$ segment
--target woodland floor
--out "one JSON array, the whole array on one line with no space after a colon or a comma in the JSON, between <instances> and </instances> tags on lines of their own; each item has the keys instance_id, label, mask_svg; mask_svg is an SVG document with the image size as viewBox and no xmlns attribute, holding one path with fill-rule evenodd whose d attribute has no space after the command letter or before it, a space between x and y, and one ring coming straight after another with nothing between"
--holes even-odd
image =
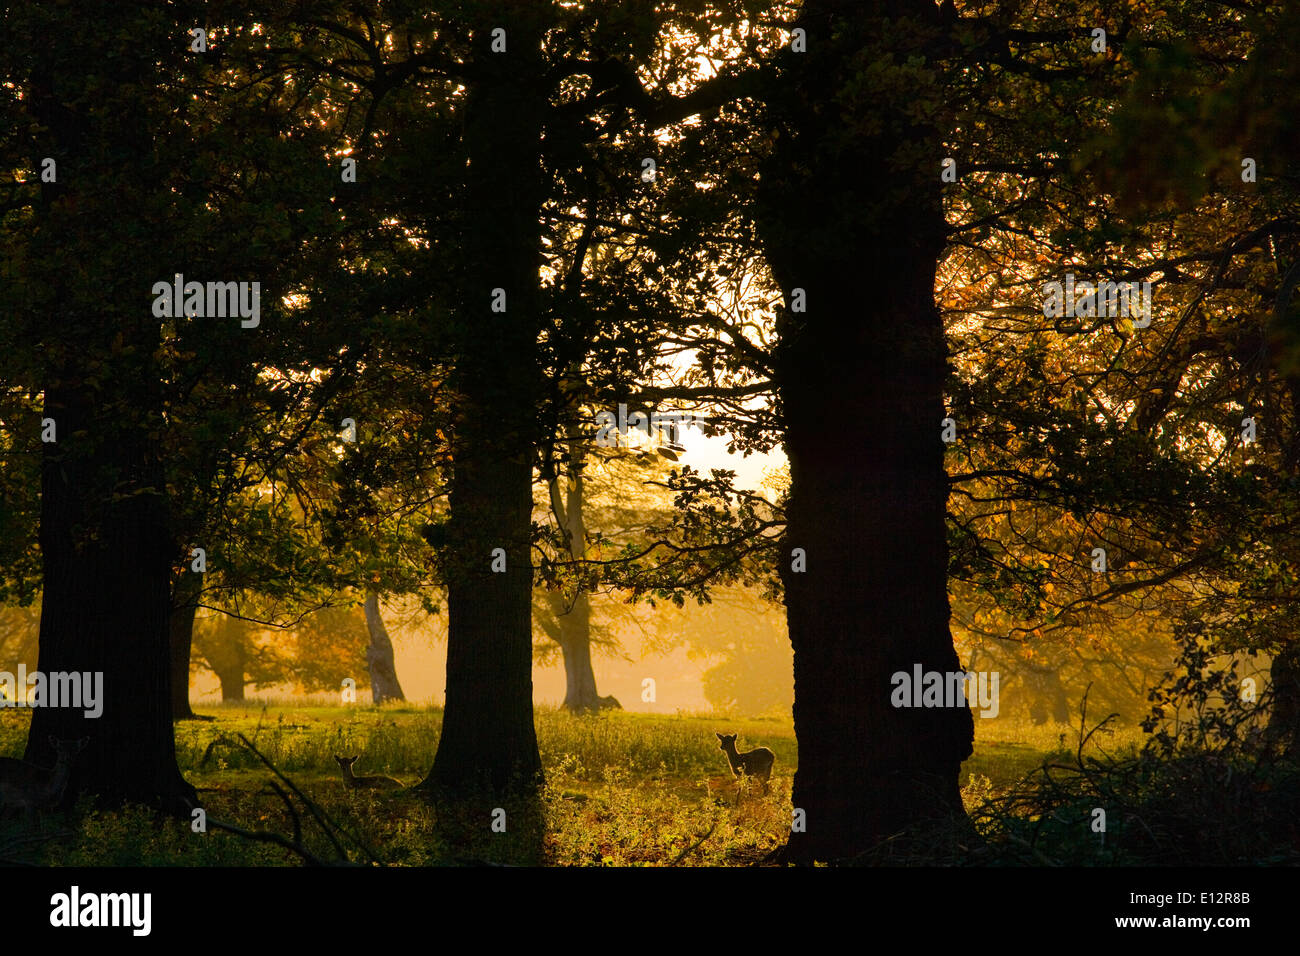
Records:
<instances>
[{"instance_id":1,"label":"woodland floor","mask_svg":"<svg viewBox=\"0 0 1300 956\"><path fill-rule=\"evenodd\" d=\"M441 810L413 793L345 791L333 754L360 754L356 773L388 774L409 785L418 782L432 764L442 714L438 708L307 706L288 700L197 708L216 720L176 724L177 757L184 774L199 790L210 819L290 837L294 824L283 802L267 787L274 775L233 737L241 732L330 819L351 861L417 866L461 862L492 862L531 865L741 865L759 861L783 842L791 827L790 788L798 754L791 720L787 719L731 719L713 716L662 716L614 712L581 719L556 710L538 709L536 723L547 783L538 801L506 805L505 833L492 832L492 806ZM0 821L0 858L49 865L295 865L302 861L283 847L234 836L212 827L196 834L188 822L156 819L148 810L100 811L82 801L77 824L53 814L39 821L46 840L11 844L20 821ZM963 795L969 808L1010 789L1045 760L1073 758L1078 728L976 719L976 753L962 768ZM766 796L751 784L739 795L713 731L738 733L742 750L765 745L777 755L771 786ZM0 756L21 756L29 716L22 711L0 711ZM338 860L339 853L295 797L303 822L303 844L323 860ZM1125 752L1140 742L1141 733L1134 729L1092 739L1110 753Z\"/></svg>"}]
</instances>

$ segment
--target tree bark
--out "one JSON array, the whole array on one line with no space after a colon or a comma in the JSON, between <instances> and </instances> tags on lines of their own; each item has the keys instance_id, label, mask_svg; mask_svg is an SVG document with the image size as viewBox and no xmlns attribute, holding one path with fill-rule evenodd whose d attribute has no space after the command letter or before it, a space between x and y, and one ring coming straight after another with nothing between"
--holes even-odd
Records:
<instances>
[{"instance_id":1,"label":"tree bark","mask_svg":"<svg viewBox=\"0 0 1300 956\"><path fill-rule=\"evenodd\" d=\"M939 189L938 138L907 117L907 93L846 93L883 35L904 43L908 33L887 29L903 4L854 0L808 0L799 18L810 38L807 53L787 54L789 93L773 95L780 135L760 188L760 224L767 260L791 304L795 287L805 290L806 311L780 314L777 381L791 481L781 567L794 661L794 722L800 752L792 803L805 814L805 828L791 834L783 856L794 862L852 860L903 830L963 816L958 781L959 765L972 751L973 721L968 707L896 708L891 702L895 672L961 670L949 628L945 515L947 491L940 436L947 352L933 292L936 264L946 236ZM887 162L903 143L921 143L924 171L898 170ZM796 570L792 551L805 552L806 571Z\"/></svg>"},{"instance_id":2,"label":"tree bark","mask_svg":"<svg viewBox=\"0 0 1300 956\"><path fill-rule=\"evenodd\" d=\"M46 767L54 761L48 737L91 740L73 765L65 800L86 792L100 798L103 807L132 801L180 815L197 803L197 794L178 771L174 742L169 645L170 579L174 548L159 436L166 430L157 360L162 328L147 306L146 294L163 270L157 269L159 181L160 110L138 84L166 59L166 27L145 29L139 5L124 4L99 11L96 24L104 37L132 29L134 54L105 59L97 37L76 29L76 13L50 25L64 40L34 50L22 107L47 131L39 152L60 158L57 182L43 183L31 248L33 293L49 310L39 328L45 417L55 420L58 440L43 445L39 539L44 570L38 667L44 674L76 672L99 688L101 713L88 717L86 705L34 709L24 759ZM89 61L102 67L106 91L135 86L137 95L90 105L79 82Z\"/></svg>"},{"instance_id":3,"label":"tree bark","mask_svg":"<svg viewBox=\"0 0 1300 956\"><path fill-rule=\"evenodd\" d=\"M574 713L587 713L599 710L600 704L591 659L589 633L586 628L589 617L589 602L585 593L578 595L572 610L560 617L559 624L561 632L560 644L566 676L566 694L563 706Z\"/></svg>"},{"instance_id":4,"label":"tree bark","mask_svg":"<svg viewBox=\"0 0 1300 956\"><path fill-rule=\"evenodd\" d=\"M1270 673L1273 692L1272 708L1265 732L1265 739L1282 750L1290 758L1300 757L1300 641L1293 641L1281 649L1273 660Z\"/></svg>"},{"instance_id":5,"label":"tree bark","mask_svg":"<svg viewBox=\"0 0 1300 956\"><path fill-rule=\"evenodd\" d=\"M585 714L622 706L612 697L601 697L598 693L591 657L591 612L589 592L579 584L570 607L563 592L551 590L549 598L556 625L555 639L561 648L566 678L566 695L563 706L572 713ZM568 472L564 498L560 497L561 478L557 475L550 483L552 509L565 534L570 559L580 562L586 555L585 504L585 484L582 473L585 457L585 445L576 427L570 427L567 439Z\"/></svg>"},{"instance_id":6,"label":"tree bark","mask_svg":"<svg viewBox=\"0 0 1300 956\"><path fill-rule=\"evenodd\" d=\"M205 644L205 658L208 666L219 679L223 702L244 702L250 654L249 639L241 620L230 615L222 615L216 625L217 631L209 645Z\"/></svg>"},{"instance_id":7,"label":"tree bark","mask_svg":"<svg viewBox=\"0 0 1300 956\"><path fill-rule=\"evenodd\" d=\"M1264 733L1264 739L1290 759L1300 758L1300 640L1292 640L1275 654L1270 670L1270 679L1272 687L1272 707ZM1293 482L1300 481L1300 375L1284 375L1290 401L1293 431L1284 463L1290 472Z\"/></svg>"},{"instance_id":8,"label":"tree bark","mask_svg":"<svg viewBox=\"0 0 1300 956\"><path fill-rule=\"evenodd\" d=\"M219 680L223 702L241 702L245 701L246 676L241 667L235 666L223 668L216 672Z\"/></svg>"},{"instance_id":9,"label":"tree bark","mask_svg":"<svg viewBox=\"0 0 1300 956\"><path fill-rule=\"evenodd\" d=\"M466 206L461 215L462 293L453 317L457 359L451 383L456 396L448 542L442 554L448 590L448 647L445 713L435 761L423 787L462 791L533 792L543 779L533 719L531 611L532 453L537 441L534 417L542 395L537 343L541 320L541 131L545 92L540 51L541 26L529 10L504 2L474 6L475 75L465 108ZM491 30L508 22L508 53L489 52ZM504 311L492 312L498 289L504 293Z\"/></svg>"},{"instance_id":10,"label":"tree bark","mask_svg":"<svg viewBox=\"0 0 1300 956\"><path fill-rule=\"evenodd\" d=\"M368 591L365 599L364 610L369 636L369 644L367 650L367 661L372 692L372 699L375 704L381 704L389 700L406 701L396 673L393 646L380 614L378 594L373 591Z\"/></svg>"},{"instance_id":11,"label":"tree bark","mask_svg":"<svg viewBox=\"0 0 1300 956\"><path fill-rule=\"evenodd\" d=\"M601 698L597 689L590 649L590 603L586 592L579 593L572 607L568 608L563 594L553 591L549 596L557 632L555 639L561 649L566 679L566 694L563 704L564 708L576 714L592 713L611 705L607 702L613 698Z\"/></svg>"},{"instance_id":12,"label":"tree bark","mask_svg":"<svg viewBox=\"0 0 1300 956\"><path fill-rule=\"evenodd\" d=\"M46 738L74 739L88 735L92 742L75 763L67 791L95 794L108 805L132 801L180 814L198 802L194 789L181 777L175 758L169 660L170 554L161 466L143 435L90 410L102 406L75 389L57 388L46 391L45 415L56 420L63 440L44 446L40 538L45 572L38 667L43 673L68 672L102 676L102 715L86 718L84 708L35 708L24 759L47 766L54 758ZM113 475L117 501L104 481ZM77 434L84 435L89 447L78 447Z\"/></svg>"}]
</instances>

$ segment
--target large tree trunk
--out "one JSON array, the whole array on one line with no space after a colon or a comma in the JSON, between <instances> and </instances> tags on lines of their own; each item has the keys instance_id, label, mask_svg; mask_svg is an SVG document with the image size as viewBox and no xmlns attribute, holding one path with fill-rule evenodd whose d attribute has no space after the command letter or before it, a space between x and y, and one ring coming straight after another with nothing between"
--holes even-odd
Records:
<instances>
[{"instance_id":1,"label":"large tree trunk","mask_svg":"<svg viewBox=\"0 0 1300 956\"><path fill-rule=\"evenodd\" d=\"M169 640L172 706L173 720L192 720L199 719L191 707L189 696L194 624L197 610L197 603L202 587L202 574L186 568L176 580L173 590L169 626Z\"/></svg>"},{"instance_id":2,"label":"large tree trunk","mask_svg":"<svg viewBox=\"0 0 1300 956\"><path fill-rule=\"evenodd\" d=\"M782 312L776 374L791 478L782 566L795 678L794 720L800 755L792 802L805 813L805 828L791 834L784 856L793 861L853 859L913 825L963 816L957 773L972 749L973 723L968 708L895 708L891 702L895 672L961 670L949 629L945 516L947 485L940 438L947 349L933 294L936 264L944 242L937 139L906 117L906 90L845 92L884 37L907 38L870 14L920 11L922 6L857 0L809 0L801 14L810 52L788 55L790 94L773 97L781 134L762 183L760 223L768 261L783 290L805 289L806 312ZM901 171L888 163L902 142L925 168ZM806 572L792 566L796 547L806 553Z\"/></svg>"},{"instance_id":3,"label":"large tree trunk","mask_svg":"<svg viewBox=\"0 0 1300 956\"><path fill-rule=\"evenodd\" d=\"M367 650L367 662L374 704L381 704L389 700L405 701L405 697L396 674L393 646L380 614L378 594L369 590L365 597L364 610L369 636L369 644Z\"/></svg>"},{"instance_id":4,"label":"large tree trunk","mask_svg":"<svg viewBox=\"0 0 1300 956\"><path fill-rule=\"evenodd\" d=\"M476 81L471 85L465 109L466 184L461 247L465 277L455 319L457 361L451 381L456 397L448 544L443 554L448 590L448 648L445 711L437 753L425 786L467 791L487 786L496 792L534 789L543 779L533 719L531 664L531 566L532 462L535 434L534 417L542 394L536 347L541 318L540 289L541 126L545 91L540 58L540 28L529 9L504 2L473 7ZM508 23L508 53L489 53L490 31ZM493 289L504 290L506 311L492 313ZM504 553L505 570L493 571L495 549Z\"/></svg>"},{"instance_id":5,"label":"large tree trunk","mask_svg":"<svg viewBox=\"0 0 1300 956\"><path fill-rule=\"evenodd\" d=\"M39 154L58 157L57 183L44 183L31 250L33 297L48 310L39 326L43 359L44 415L56 422L57 441L43 445L39 536L43 563L43 594L38 667L44 673L75 672L101 685L100 715L88 718L85 706L34 709L24 758L47 767L54 761L48 738L91 738L75 763L66 792L69 802L82 792L99 796L102 806L134 801L180 815L198 800L176 764L169 658L170 574L173 551L165 477L158 437L165 429L157 354L161 326L148 307L147 292L159 276L156 216L160 213L157 159L158 118L144 93L91 104L79 80L90 62L98 63L107 90L137 87L142 76L156 74L168 32L164 27L141 34L140 6L127 4L96 11L96 35L68 27L81 21L73 13L50 26L62 39L35 52L23 105L47 131ZM138 40L132 55L104 59L100 38L131 29Z\"/></svg>"},{"instance_id":6,"label":"large tree trunk","mask_svg":"<svg viewBox=\"0 0 1300 956\"><path fill-rule=\"evenodd\" d=\"M47 390L44 414L58 422L61 442L46 445L42 478L41 540L44 580L38 668L44 673L69 672L102 676L102 714L96 718L83 717L83 709L44 707L34 710L25 759L46 766L54 759L47 737L69 739L90 736L91 744L76 761L68 792L88 792L108 803L137 802L180 814L197 799L178 771L174 747L168 642L171 543L168 536L161 469L145 438L136 430L119 426L112 415L90 411L104 406L69 388Z\"/></svg>"}]
</instances>

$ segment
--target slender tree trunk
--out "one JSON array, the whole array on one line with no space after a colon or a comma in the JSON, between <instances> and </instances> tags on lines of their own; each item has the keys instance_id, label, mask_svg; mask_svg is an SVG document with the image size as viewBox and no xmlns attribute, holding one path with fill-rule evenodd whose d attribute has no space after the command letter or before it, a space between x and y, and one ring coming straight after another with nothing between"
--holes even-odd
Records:
<instances>
[{"instance_id":1,"label":"slender tree trunk","mask_svg":"<svg viewBox=\"0 0 1300 956\"><path fill-rule=\"evenodd\" d=\"M603 709L621 707L613 697L601 697L598 693L591 657L591 610L589 593L584 586L578 586L570 607L563 592L551 591L549 597L557 628L556 640L561 648L566 678L566 695L563 706L574 714L593 713ZM564 498L560 496L561 479L557 475L550 483L552 507L565 532L569 554L575 562L586 557L585 488L583 473L585 445L576 427L570 427L568 437L568 470Z\"/></svg>"},{"instance_id":2,"label":"slender tree trunk","mask_svg":"<svg viewBox=\"0 0 1300 956\"><path fill-rule=\"evenodd\" d=\"M187 567L178 578L173 588L172 603L169 621L169 641L171 672L172 714L174 720L188 720L199 719L191 707L189 696L194 623L197 610L197 603L202 587L202 574L192 571Z\"/></svg>"},{"instance_id":3,"label":"slender tree trunk","mask_svg":"<svg viewBox=\"0 0 1300 956\"><path fill-rule=\"evenodd\" d=\"M601 704L591 659L589 626L590 606L587 593L580 593L570 609L562 593L553 592L549 595L558 633L555 641L561 648L566 680L566 693L563 706L572 713L590 713L600 709Z\"/></svg>"},{"instance_id":4,"label":"slender tree trunk","mask_svg":"<svg viewBox=\"0 0 1300 956\"><path fill-rule=\"evenodd\" d=\"M560 644L566 676L566 694L563 706L574 713L589 713L599 709L600 702L591 660L589 633L587 629L587 621L589 617L589 603L585 594L580 594L572 610L561 616L559 623L561 634Z\"/></svg>"},{"instance_id":5,"label":"slender tree trunk","mask_svg":"<svg viewBox=\"0 0 1300 956\"><path fill-rule=\"evenodd\" d=\"M900 3L807 0L800 18L809 35L808 53L788 54L790 95L773 97L781 134L760 194L760 225L769 263L788 300L779 322L777 377L791 481L781 568L794 658L794 721L800 751L792 803L804 812L804 828L792 831L784 856L793 861L852 859L915 824L963 816L957 777L962 760L970 754L974 727L967 707L903 708L892 706L893 674L961 670L949 629L945 516L947 489L940 437L946 357L942 326L933 298L935 268L946 235L939 194L937 139L907 118L906 91L846 93L882 36L907 39L870 14L902 12ZM916 174L888 164L901 143L927 145L914 150L926 167Z\"/></svg>"},{"instance_id":6,"label":"slender tree trunk","mask_svg":"<svg viewBox=\"0 0 1300 956\"><path fill-rule=\"evenodd\" d=\"M392 643L381 618L378 593L368 590L365 600L364 610L369 636L367 661L374 704L381 704L388 700L405 701L405 697L397 677Z\"/></svg>"},{"instance_id":7,"label":"slender tree trunk","mask_svg":"<svg viewBox=\"0 0 1300 956\"><path fill-rule=\"evenodd\" d=\"M448 647L445 712L437 753L425 787L456 790L531 791L543 780L532 707L531 566L532 460L536 434L534 419L541 395L537 345L541 316L540 289L541 126L545 94L540 55L540 27L530 9L502 2L474 6L475 77L465 108L466 186L461 249L464 259L462 295L455 317L457 361L451 383L456 394L449 543L443 554L448 590ZM490 53L490 31L508 23L508 53Z\"/></svg>"}]
</instances>

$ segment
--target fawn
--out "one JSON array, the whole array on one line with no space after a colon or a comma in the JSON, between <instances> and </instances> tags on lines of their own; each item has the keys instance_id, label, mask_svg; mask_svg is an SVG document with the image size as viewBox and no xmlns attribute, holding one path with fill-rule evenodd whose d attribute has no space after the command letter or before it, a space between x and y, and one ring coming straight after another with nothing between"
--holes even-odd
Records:
<instances>
[{"instance_id":1,"label":"fawn","mask_svg":"<svg viewBox=\"0 0 1300 956\"><path fill-rule=\"evenodd\" d=\"M345 785L350 789L398 789L406 786L394 778L384 775L372 775L354 776L352 766L358 760L357 756L346 757L335 755L336 760L341 768Z\"/></svg>"},{"instance_id":2,"label":"fawn","mask_svg":"<svg viewBox=\"0 0 1300 956\"><path fill-rule=\"evenodd\" d=\"M0 758L0 809L22 809L28 827L34 824L37 810L55 808L63 798L75 757L89 744L90 738L86 737L76 741L60 740L52 736L48 738L57 755L53 769L46 769L19 759Z\"/></svg>"},{"instance_id":3,"label":"fawn","mask_svg":"<svg viewBox=\"0 0 1300 956\"><path fill-rule=\"evenodd\" d=\"M737 752L736 745L737 734L726 735L714 732L720 742L720 749L726 753L733 773L743 781L745 776L754 776L761 779L765 793L775 757L770 749L762 747L743 753Z\"/></svg>"}]
</instances>

